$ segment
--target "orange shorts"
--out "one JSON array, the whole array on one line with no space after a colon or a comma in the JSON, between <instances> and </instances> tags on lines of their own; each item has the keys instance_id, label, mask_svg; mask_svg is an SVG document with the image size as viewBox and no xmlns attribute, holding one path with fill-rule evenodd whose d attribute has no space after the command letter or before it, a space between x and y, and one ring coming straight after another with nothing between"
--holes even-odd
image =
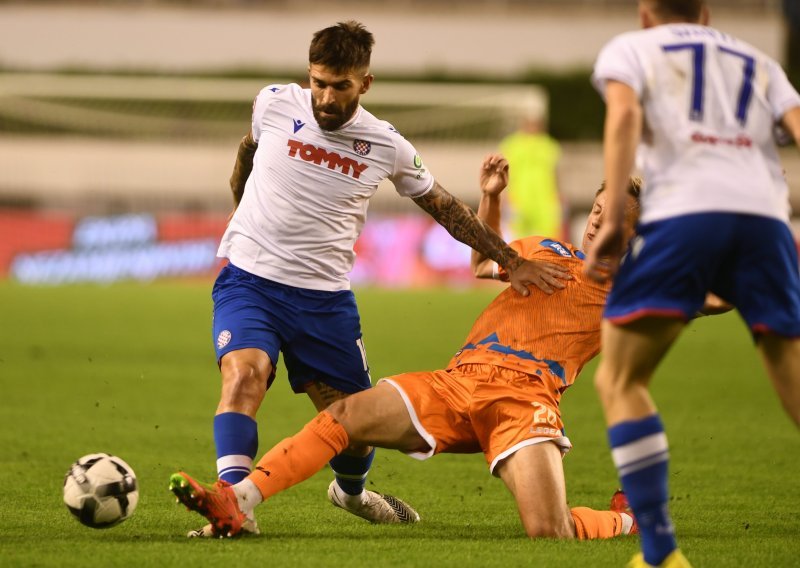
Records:
<instances>
[{"instance_id":1,"label":"orange shorts","mask_svg":"<svg viewBox=\"0 0 800 568\"><path fill-rule=\"evenodd\" d=\"M485 364L465 364L454 369L406 373L381 379L398 390L404 400L415 428L428 445L430 449L407 453L418 459L425 459L437 453L474 453L483 452L492 473L498 463L523 447L551 440L565 453L572 447L564 433L558 404L559 394L546 385L538 376L511 369Z\"/></svg>"}]
</instances>

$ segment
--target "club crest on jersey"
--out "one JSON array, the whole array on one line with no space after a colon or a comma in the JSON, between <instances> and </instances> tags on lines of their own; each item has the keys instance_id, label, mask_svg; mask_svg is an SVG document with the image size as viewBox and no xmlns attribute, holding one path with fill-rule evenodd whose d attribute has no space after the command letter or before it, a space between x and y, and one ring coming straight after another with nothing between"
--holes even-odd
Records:
<instances>
[{"instance_id":1,"label":"club crest on jersey","mask_svg":"<svg viewBox=\"0 0 800 568\"><path fill-rule=\"evenodd\" d=\"M293 132L296 133L306 124L299 119L293 119Z\"/></svg>"},{"instance_id":2,"label":"club crest on jersey","mask_svg":"<svg viewBox=\"0 0 800 568\"><path fill-rule=\"evenodd\" d=\"M353 148L356 153L361 156L366 156L371 150L371 143L367 141L356 139L353 143Z\"/></svg>"},{"instance_id":3,"label":"club crest on jersey","mask_svg":"<svg viewBox=\"0 0 800 568\"><path fill-rule=\"evenodd\" d=\"M368 164L364 163L360 163L348 157L343 157L336 152L328 151L323 148L295 140L289 139L287 143L289 149L288 156L292 158L302 159L304 161L313 163L316 165L325 166L331 170L339 170L343 174L359 180L361 173L368 168Z\"/></svg>"},{"instance_id":4,"label":"club crest on jersey","mask_svg":"<svg viewBox=\"0 0 800 568\"><path fill-rule=\"evenodd\" d=\"M232 335L229 330L224 330L220 332L217 338L216 344L218 349L222 349L231 341Z\"/></svg>"},{"instance_id":5,"label":"club crest on jersey","mask_svg":"<svg viewBox=\"0 0 800 568\"><path fill-rule=\"evenodd\" d=\"M540 243L542 246L550 248L560 255L564 257L573 257L572 253L563 245L559 242L548 239L543 239Z\"/></svg>"}]
</instances>

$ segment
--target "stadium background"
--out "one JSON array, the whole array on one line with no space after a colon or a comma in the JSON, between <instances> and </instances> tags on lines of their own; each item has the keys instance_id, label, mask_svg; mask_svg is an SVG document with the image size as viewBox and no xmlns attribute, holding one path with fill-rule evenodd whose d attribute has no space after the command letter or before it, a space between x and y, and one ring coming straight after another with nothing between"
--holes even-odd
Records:
<instances>
[{"instance_id":1,"label":"stadium background","mask_svg":"<svg viewBox=\"0 0 800 568\"><path fill-rule=\"evenodd\" d=\"M198 520L173 503L165 482L177 468L211 480L215 473L211 417L218 401L219 376L209 338L214 250L231 203L227 184L237 142L248 124L251 98L269 78L302 80L311 32L348 16L363 20L376 33L375 86L363 102L396 123L421 149L430 169L448 188L475 204L475 169L483 151L494 148L522 105L548 105L552 131L564 144L563 182L573 218L580 219L601 175L599 136L604 110L587 79L594 53L611 34L636 26L632 0L468 0L167 2L160 1L0 2L0 520L0 567L175 567L262 565L373 568L377 566L466 567L557 566L561 568L622 567L639 547L636 537L588 542L526 540L508 489L488 475L482 455L443 455L425 464L392 451L377 451L369 487L401 496L418 509L424 521L414 526L371 526L331 506L324 498L331 472L324 471L258 508L262 538L203 543L184 538ZM795 567L800 556L800 496L791 476L800 469L800 438L778 403L737 314L693 320L661 368L652 387L670 434L672 509L683 550L695 565L719 568ZM440 264L453 259L451 238L430 236L430 222L387 187L375 199L360 250L357 293L373 379L409 370L440 368L463 342L464 332L501 285L474 286L462 267ZM570 504L604 509L617 483L592 378L596 362L591 362L560 405L574 449L564 463ZM74 520L60 500L65 469L79 456L99 451L118 454L137 471L141 501L133 518L107 532L88 529ZM800 51L784 52L788 38L780 0L714 0L717 23L797 68ZM259 412L261 451L296 432L313 416L307 397L293 395L279 363L278 377ZM793 149L784 155L795 192L800 175ZM7 272L15 261L30 281L50 284L29 286Z\"/></svg>"},{"instance_id":2,"label":"stadium background","mask_svg":"<svg viewBox=\"0 0 800 568\"><path fill-rule=\"evenodd\" d=\"M630 2L619 0L506 1L343 2L259 0L184 2L122 0L113 2L1 2L0 12L0 276L28 283L104 282L211 273L218 267L213 254L231 205L227 185L237 142L249 125L250 100L266 82L302 81L311 32L343 18L361 19L377 36L372 65L378 81L363 101L364 106L392 123L419 148L429 168L445 187L469 203L477 203L476 172L480 158L513 129L519 113L534 106L549 113L552 132L565 146L560 176L569 233L576 239L602 171L599 144L603 107L587 81L597 49L614 34L638 25ZM353 276L354 283L399 286L469 283L467 249L453 240L389 187L381 188L371 205L370 219L357 246L359 257ZM778 0L740 0L714 4L714 24L755 44L785 64L791 63L787 19ZM800 160L792 149L784 157L789 179L800 180ZM793 202L800 211L800 188L794 183Z\"/></svg>"}]
</instances>

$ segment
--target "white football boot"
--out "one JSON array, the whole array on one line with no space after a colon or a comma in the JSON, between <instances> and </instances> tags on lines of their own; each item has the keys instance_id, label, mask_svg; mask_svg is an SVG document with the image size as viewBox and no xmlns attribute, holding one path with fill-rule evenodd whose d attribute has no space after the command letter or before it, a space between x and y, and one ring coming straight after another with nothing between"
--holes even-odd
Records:
<instances>
[{"instance_id":1,"label":"white football boot","mask_svg":"<svg viewBox=\"0 0 800 568\"><path fill-rule=\"evenodd\" d=\"M328 498L332 504L366 520L372 523L380 524L399 523L417 523L420 519L419 514L405 502L390 495L385 495L364 489L360 495L350 495L344 492L335 480L328 487Z\"/></svg>"}]
</instances>

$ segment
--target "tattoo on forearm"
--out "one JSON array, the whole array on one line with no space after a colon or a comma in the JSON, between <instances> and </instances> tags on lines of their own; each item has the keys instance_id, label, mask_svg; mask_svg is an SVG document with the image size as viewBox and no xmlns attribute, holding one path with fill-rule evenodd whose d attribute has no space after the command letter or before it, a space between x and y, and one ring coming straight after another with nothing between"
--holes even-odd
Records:
<instances>
[{"instance_id":1,"label":"tattoo on forearm","mask_svg":"<svg viewBox=\"0 0 800 568\"><path fill-rule=\"evenodd\" d=\"M253 162L253 158L258 145L252 138L249 132L242 140L239 146L233 172L230 179L230 185L235 204L238 206L242 198L244 192L245 184L252 170Z\"/></svg>"},{"instance_id":2,"label":"tattoo on forearm","mask_svg":"<svg viewBox=\"0 0 800 568\"><path fill-rule=\"evenodd\" d=\"M507 270L512 270L518 267L523 261L516 252L507 245L499 235L478 217L474 211L447 191L436 182L433 188L425 195L414 199L415 203L427 212L455 238L473 248L483 255L493 260Z\"/></svg>"}]
</instances>

